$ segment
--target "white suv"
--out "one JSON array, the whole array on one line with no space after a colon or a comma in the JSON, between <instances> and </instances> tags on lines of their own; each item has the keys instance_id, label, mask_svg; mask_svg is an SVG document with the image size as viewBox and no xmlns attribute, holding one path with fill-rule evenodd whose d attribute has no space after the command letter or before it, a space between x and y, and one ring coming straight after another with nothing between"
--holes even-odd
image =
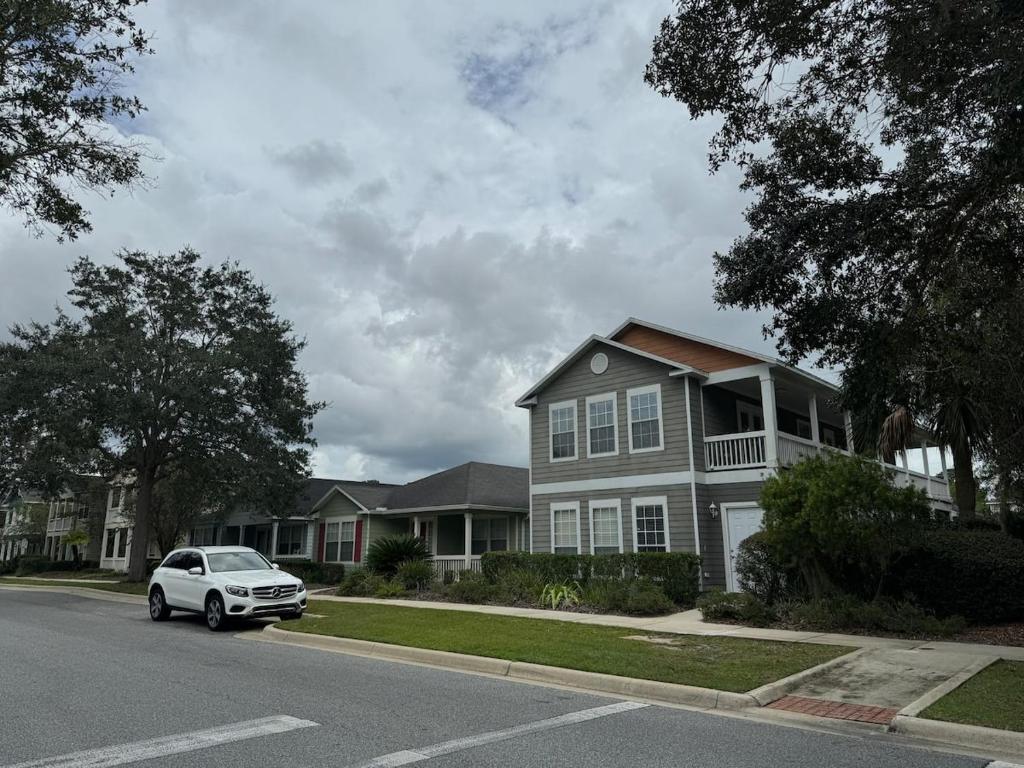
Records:
<instances>
[{"instance_id":1,"label":"white suv","mask_svg":"<svg viewBox=\"0 0 1024 768\"><path fill-rule=\"evenodd\" d=\"M233 546L213 546L176 549L170 553L153 573L149 586L149 611L153 621L164 621L174 609L204 614L208 627L215 631L224 628L230 619L274 615L289 619L300 618L307 605L307 594L302 581L282 571L252 548Z\"/></svg>"}]
</instances>

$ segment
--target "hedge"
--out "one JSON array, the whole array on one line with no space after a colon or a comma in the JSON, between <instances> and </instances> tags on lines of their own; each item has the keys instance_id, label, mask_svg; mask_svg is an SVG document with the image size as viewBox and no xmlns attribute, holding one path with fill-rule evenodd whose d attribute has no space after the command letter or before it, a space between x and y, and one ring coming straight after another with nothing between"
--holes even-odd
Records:
<instances>
[{"instance_id":1,"label":"hedge","mask_svg":"<svg viewBox=\"0 0 1024 768\"><path fill-rule=\"evenodd\" d=\"M585 588L593 580L620 580L624 581L647 580L659 585L673 602L680 605L692 605L699 592L700 557L691 553L664 553L654 552L599 555L570 555L543 553L506 552L485 552L481 558L481 570L492 583L496 583L511 571L527 571L535 574L545 583L577 581Z\"/></svg>"},{"instance_id":2,"label":"hedge","mask_svg":"<svg viewBox=\"0 0 1024 768\"><path fill-rule=\"evenodd\" d=\"M907 553L895 565L890 591L909 598L940 616L960 615L974 623L997 623L1024 620L1024 542L999 532L980 530L930 530L919 535Z\"/></svg>"},{"instance_id":3,"label":"hedge","mask_svg":"<svg viewBox=\"0 0 1024 768\"><path fill-rule=\"evenodd\" d=\"M97 568L99 564L94 561L83 560L80 564L70 560L53 561L46 555L23 555L18 558L17 567L15 571L16 575L21 576L47 572L70 572L85 569Z\"/></svg>"},{"instance_id":4,"label":"hedge","mask_svg":"<svg viewBox=\"0 0 1024 768\"><path fill-rule=\"evenodd\" d=\"M322 584L333 585L338 584L342 581L345 572L344 565L332 563L324 563L308 561L288 561L279 563L283 570L310 584Z\"/></svg>"}]
</instances>

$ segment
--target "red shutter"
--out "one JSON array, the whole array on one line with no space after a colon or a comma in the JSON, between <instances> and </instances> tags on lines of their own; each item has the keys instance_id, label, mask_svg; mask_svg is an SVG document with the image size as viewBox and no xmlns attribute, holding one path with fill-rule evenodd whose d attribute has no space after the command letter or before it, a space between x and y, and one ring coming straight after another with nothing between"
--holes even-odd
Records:
<instances>
[{"instance_id":1,"label":"red shutter","mask_svg":"<svg viewBox=\"0 0 1024 768\"><path fill-rule=\"evenodd\" d=\"M363 519L358 519L355 524L354 545L354 551L353 558L354 562L361 562L362 537L363 531Z\"/></svg>"},{"instance_id":2,"label":"red shutter","mask_svg":"<svg viewBox=\"0 0 1024 768\"><path fill-rule=\"evenodd\" d=\"M317 562L324 562L325 550L325 535L326 523L320 522L318 530L318 541L316 549L317 553Z\"/></svg>"}]
</instances>

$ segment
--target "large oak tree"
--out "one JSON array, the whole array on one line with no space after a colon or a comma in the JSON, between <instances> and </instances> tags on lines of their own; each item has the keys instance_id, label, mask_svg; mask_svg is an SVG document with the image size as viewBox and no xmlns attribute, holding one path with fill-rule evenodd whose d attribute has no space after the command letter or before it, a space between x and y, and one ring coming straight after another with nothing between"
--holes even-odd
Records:
<instances>
[{"instance_id":1,"label":"large oak tree","mask_svg":"<svg viewBox=\"0 0 1024 768\"><path fill-rule=\"evenodd\" d=\"M955 444L958 495L965 515L974 504L972 461L989 437L981 425L1011 418L985 381L981 367L1000 348L1019 366L1024 366L1024 341L1002 321L1024 290L1024 4L1014 0L681 0L656 37L645 78L658 92L685 103L692 117L719 116L722 125L711 143L711 169L733 161L744 171L743 187L754 195L746 214L749 231L716 257L716 297L721 303L773 312L769 328L791 359L813 356L826 365L844 367L844 403L873 425L902 406L918 420L962 429L968 413L980 417L973 434Z\"/></svg>"},{"instance_id":2,"label":"large oak tree","mask_svg":"<svg viewBox=\"0 0 1024 768\"><path fill-rule=\"evenodd\" d=\"M308 401L306 377L295 366L304 342L294 337L290 323L275 315L272 296L248 272L231 263L203 267L197 252L187 249L168 256L125 251L113 266L82 258L71 268L73 313L59 310L54 322L12 327L13 341L0 347L0 433L5 433L7 455L0 465L24 484L55 490L76 474L119 476L132 484L135 497L134 532L129 571L131 579L143 579L155 489L171 489L185 470L202 471L203 488L215 487L214 477L233 487L210 500L210 504L245 495L271 512L292 497L295 479L307 473L312 418L322 405Z\"/></svg>"}]
</instances>

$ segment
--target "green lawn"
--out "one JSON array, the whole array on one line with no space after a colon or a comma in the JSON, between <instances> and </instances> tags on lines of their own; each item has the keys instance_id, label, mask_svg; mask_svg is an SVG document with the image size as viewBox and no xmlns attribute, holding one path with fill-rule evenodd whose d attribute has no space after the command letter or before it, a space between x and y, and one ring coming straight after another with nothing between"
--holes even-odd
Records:
<instances>
[{"instance_id":1,"label":"green lawn","mask_svg":"<svg viewBox=\"0 0 1024 768\"><path fill-rule=\"evenodd\" d=\"M93 583L85 583L71 579L56 581L25 578L0 577L0 584L5 584L23 586L45 586L50 587L73 586L80 588L111 592L144 595L148 594L148 582L135 583L127 582Z\"/></svg>"},{"instance_id":2,"label":"green lawn","mask_svg":"<svg viewBox=\"0 0 1024 768\"><path fill-rule=\"evenodd\" d=\"M989 666L921 713L922 717L938 720L1024 732L1024 662L1017 662L1001 660Z\"/></svg>"},{"instance_id":3,"label":"green lawn","mask_svg":"<svg viewBox=\"0 0 1024 768\"><path fill-rule=\"evenodd\" d=\"M627 628L580 624L542 619L518 618L467 612L379 605L312 601L309 612L325 616L280 623L281 629L439 650L718 689L733 692L745 692L851 651L846 647L701 636L657 634ZM625 638L632 634L673 640L671 647Z\"/></svg>"}]
</instances>

